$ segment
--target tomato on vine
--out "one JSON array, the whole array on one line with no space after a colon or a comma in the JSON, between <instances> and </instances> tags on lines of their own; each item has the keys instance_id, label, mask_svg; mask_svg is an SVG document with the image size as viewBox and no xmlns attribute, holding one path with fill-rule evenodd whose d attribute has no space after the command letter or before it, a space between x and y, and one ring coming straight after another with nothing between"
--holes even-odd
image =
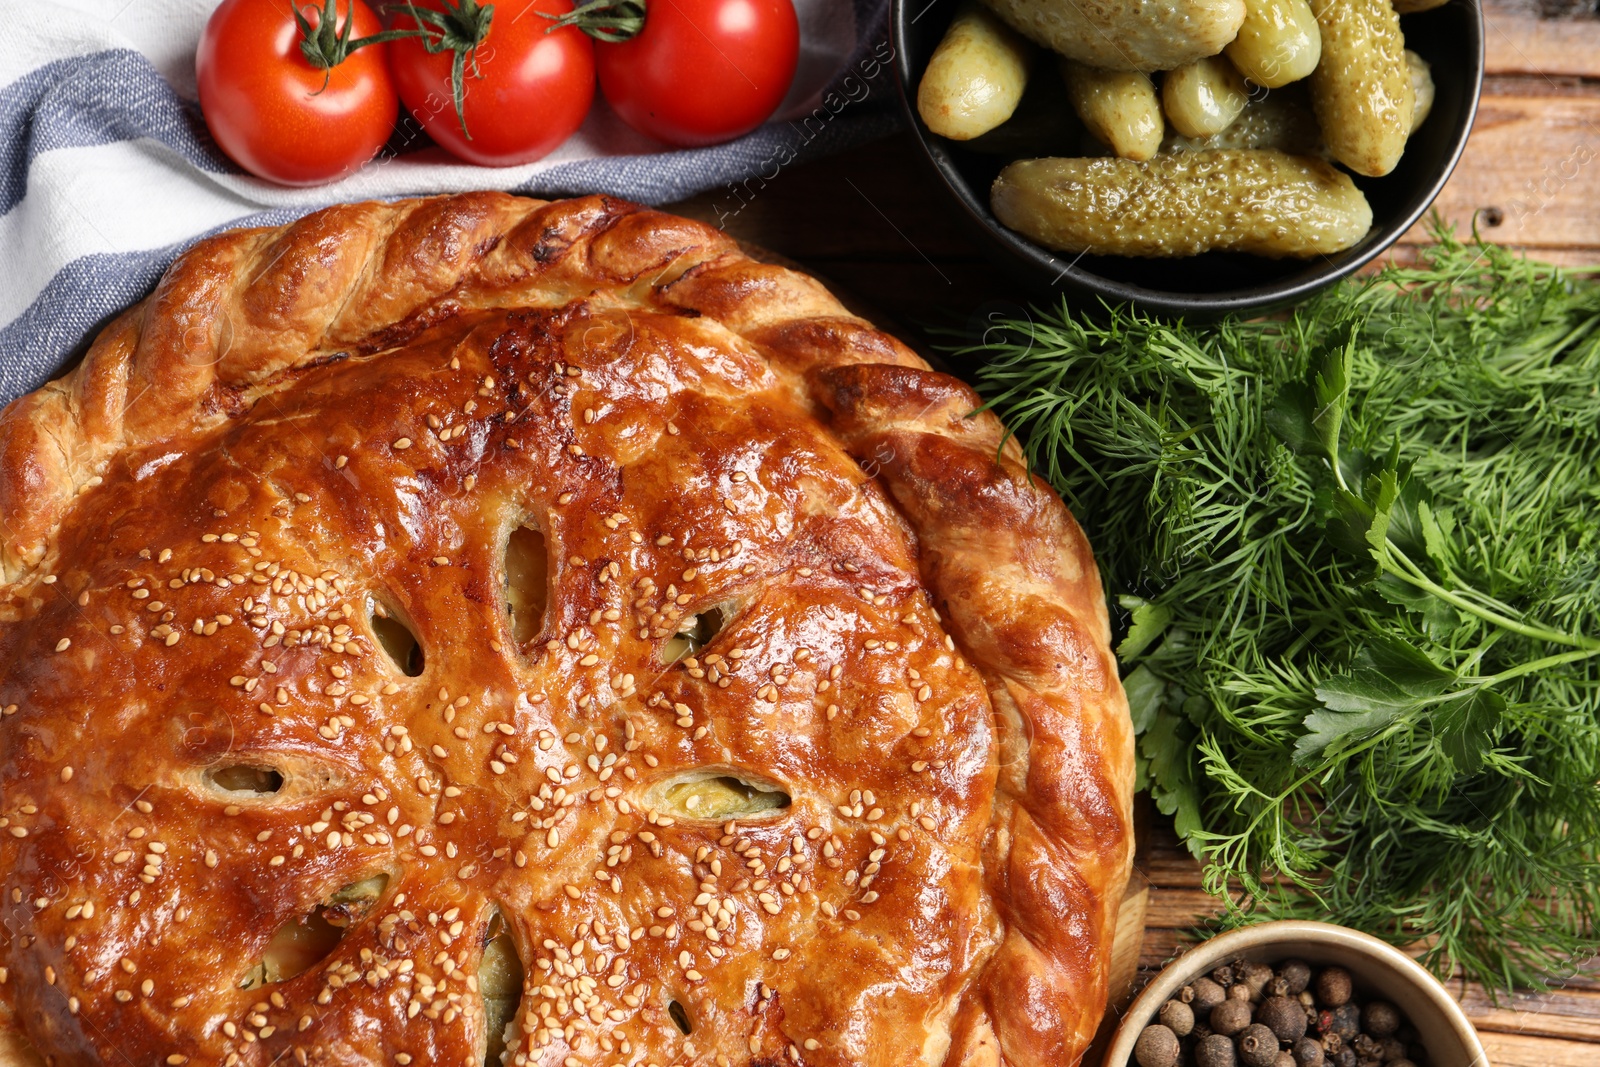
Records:
<instances>
[{"instance_id":1,"label":"tomato on vine","mask_svg":"<svg viewBox=\"0 0 1600 1067\"><path fill-rule=\"evenodd\" d=\"M791 0L589 0L557 23L563 27L577 26L601 42L596 51L601 88L612 108L635 130L673 145L692 147L719 143L745 134L769 118L787 95L798 63L799 25Z\"/></svg>"},{"instance_id":2,"label":"tomato on vine","mask_svg":"<svg viewBox=\"0 0 1600 1067\"><path fill-rule=\"evenodd\" d=\"M208 20L195 55L199 96L206 124L220 148L240 166L258 176L286 185L313 185L347 176L373 157L389 138L399 106L384 53L384 42L393 38L382 30L377 16L363 0L324 0L323 7L300 10L285 0L223 0Z\"/></svg>"},{"instance_id":3,"label":"tomato on vine","mask_svg":"<svg viewBox=\"0 0 1600 1067\"><path fill-rule=\"evenodd\" d=\"M435 142L465 161L493 167L529 163L548 154L581 126L592 102L595 79L594 44L578 29L554 24L571 11L570 0L499 0L491 6L473 0L418 0L401 8L396 30L407 35L392 46L391 66L402 101Z\"/></svg>"}]
</instances>

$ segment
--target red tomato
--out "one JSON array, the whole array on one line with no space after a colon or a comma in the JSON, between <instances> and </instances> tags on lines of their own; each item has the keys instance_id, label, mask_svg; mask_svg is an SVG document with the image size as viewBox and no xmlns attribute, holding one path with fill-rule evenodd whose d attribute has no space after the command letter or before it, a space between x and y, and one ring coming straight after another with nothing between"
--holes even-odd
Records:
<instances>
[{"instance_id":1,"label":"red tomato","mask_svg":"<svg viewBox=\"0 0 1600 1067\"><path fill-rule=\"evenodd\" d=\"M312 185L348 175L374 156L390 135L399 106L381 43L354 50L329 69L314 66L301 52L302 35L289 0L224 0L207 21L196 56L199 97L206 123L217 143L239 165L258 176L287 185ZM337 0L336 25L341 29L353 14L352 39L381 32L378 18L363 0ZM320 4L308 4L300 10L312 27L320 25Z\"/></svg>"},{"instance_id":2,"label":"red tomato","mask_svg":"<svg viewBox=\"0 0 1600 1067\"><path fill-rule=\"evenodd\" d=\"M572 10L570 0L495 0L487 34L465 61L464 94L465 134L455 108L450 79L454 53L447 49L430 54L418 39L403 39L392 44L391 64L400 95L410 112L436 142L461 159L482 165L505 166L533 162L552 151L581 125L592 102L595 78L594 46L587 36L572 26L553 29L550 17L563 15ZM465 11L476 14L470 0L448 4L441 0L418 0L416 8L439 12ZM396 28L413 29L416 20L401 12Z\"/></svg>"},{"instance_id":3,"label":"red tomato","mask_svg":"<svg viewBox=\"0 0 1600 1067\"><path fill-rule=\"evenodd\" d=\"M629 41L598 46L599 80L607 101L630 126L642 133L678 146L702 146L729 140L756 128L774 112L789 90L798 60L799 28L791 0L648 0L643 29Z\"/></svg>"}]
</instances>

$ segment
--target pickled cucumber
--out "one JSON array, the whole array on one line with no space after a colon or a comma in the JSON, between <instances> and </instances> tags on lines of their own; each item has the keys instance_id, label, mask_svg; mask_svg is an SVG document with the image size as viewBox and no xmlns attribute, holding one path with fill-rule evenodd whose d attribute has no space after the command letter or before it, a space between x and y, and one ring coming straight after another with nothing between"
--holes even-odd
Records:
<instances>
[{"instance_id":1,"label":"pickled cucumber","mask_svg":"<svg viewBox=\"0 0 1600 1067\"><path fill-rule=\"evenodd\" d=\"M1412 127L1414 93L1398 17L1389 0L1320 0L1316 15L1322 38L1322 56L1310 79L1312 99L1324 140L1334 158L1359 174L1375 177L1390 173L1399 160Z\"/></svg>"},{"instance_id":2,"label":"pickled cucumber","mask_svg":"<svg viewBox=\"0 0 1600 1067\"><path fill-rule=\"evenodd\" d=\"M1162 155L1150 160L1058 158L1019 161L1002 170L991 190L991 208L1002 223L1044 246L1067 253L1089 252L1138 257L1181 257L1216 249L1247 252L1272 258L1312 256L1336 252L1356 244L1371 229L1372 209L1350 178L1323 160L1289 155L1273 150L1209 150Z\"/></svg>"},{"instance_id":3,"label":"pickled cucumber","mask_svg":"<svg viewBox=\"0 0 1600 1067\"><path fill-rule=\"evenodd\" d=\"M1435 97L1435 87L1429 63L1415 52L1408 49L1404 52L1413 88L1414 100L1411 127L1412 133L1424 122L1431 110Z\"/></svg>"},{"instance_id":4,"label":"pickled cucumber","mask_svg":"<svg viewBox=\"0 0 1600 1067\"><path fill-rule=\"evenodd\" d=\"M1294 155L1326 155L1317 121L1304 88L1299 85L1291 85L1250 100L1235 121L1225 129L1208 137L1194 138L1172 133L1163 141L1161 152L1227 149L1271 148Z\"/></svg>"},{"instance_id":5,"label":"pickled cucumber","mask_svg":"<svg viewBox=\"0 0 1600 1067\"><path fill-rule=\"evenodd\" d=\"M1239 116L1249 100L1243 78L1226 58L1208 57L1175 69L1165 75L1162 85L1162 102L1167 120L1180 134L1190 137L1207 137L1227 129Z\"/></svg>"},{"instance_id":6,"label":"pickled cucumber","mask_svg":"<svg viewBox=\"0 0 1600 1067\"><path fill-rule=\"evenodd\" d=\"M1218 54L1236 35L1246 14L1243 0L991 0L983 1L1018 32L1066 57L1103 69L1148 72L1168 70L1203 57Z\"/></svg>"},{"instance_id":7,"label":"pickled cucumber","mask_svg":"<svg viewBox=\"0 0 1600 1067\"><path fill-rule=\"evenodd\" d=\"M1237 36L1225 49L1226 56L1243 75L1262 87L1277 88L1306 77L1316 68L1321 54L1321 35L1315 16L1306 0L1246 0L1246 14Z\"/></svg>"},{"instance_id":8,"label":"pickled cucumber","mask_svg":"<svg viewBox=\"0 0 1600 1067\"><path fill-rule=\"evenodd\" d=\"M1165 127L1160 101L1151 78L1142 73L1110 71L1090 67L1063 59L1060 65L1068 96L1089 133L1122 157L1137 160L1148 159L1159 150Z\"/></svg>"},{"instance_id":9,"label":"pickled cucumber","mask_svg":"<svg viewBox=\"0 0 1600 1067\"><path fill-rule=\"evenodd\" d=\"M967 3L959 10L927 66L917 91L917 111L931 132L956 140L969 140L995 129L1011 117L1025 89L1032 46L987 10L975 3Z\"/></svg>"}]
</instances>

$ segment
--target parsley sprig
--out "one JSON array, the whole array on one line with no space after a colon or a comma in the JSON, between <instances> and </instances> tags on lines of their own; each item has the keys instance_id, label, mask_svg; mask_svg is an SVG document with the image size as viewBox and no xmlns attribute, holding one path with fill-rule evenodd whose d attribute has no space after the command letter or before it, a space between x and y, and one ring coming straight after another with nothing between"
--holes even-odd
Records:
<instances>
[{"instance_id":1,"label":"parsley sprig","mask_svg":"<svg viewBox=\"0 0 1600 1067\"><path fill-rule=\"evenodd\" d=\"M1344 284L1281 319L1195 326L1116 311L1098 323L1061 309L1008 324L965 353L987 360L975 371L990 402L1027 443L1034 465L1062 491L1096 544L1108 589L1124 610L1119 655L1139 735L1140 780L1206 866L1206 887L1228 897L1230 924L1285 917L1327 918L1425 949L1425 960L1442 974L1458 967L1495 989L1538 984L1580 968L1600 951L1600 352L1600 283L1441 231L1417 264Z\"/></svg>"}]
</instances>

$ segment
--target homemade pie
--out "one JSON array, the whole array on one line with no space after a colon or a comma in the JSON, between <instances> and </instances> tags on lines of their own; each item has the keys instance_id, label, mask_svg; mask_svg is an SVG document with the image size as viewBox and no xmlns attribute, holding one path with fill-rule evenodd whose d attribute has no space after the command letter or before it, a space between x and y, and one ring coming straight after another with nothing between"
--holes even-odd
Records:
<instances>
[{"instance_id":1,"label":"homemade pie","mask_svg":"<svg viewBox=\"0 0 1600 1067\"><path fill-rule=\"evenodd\" d=\"M1045 1065L1076 1063L1103 1013L1111 936L1131 859L1132 735L1093 559L1080 529L969 389L853 315L808 276L751 259L716 229L608 198L554 202L481 194L329 209L282 228L233 231L195 246L145 301L106 326L78 369L0 414L0 1061L95 1065Z\"/></svg>"}]
</instances>

